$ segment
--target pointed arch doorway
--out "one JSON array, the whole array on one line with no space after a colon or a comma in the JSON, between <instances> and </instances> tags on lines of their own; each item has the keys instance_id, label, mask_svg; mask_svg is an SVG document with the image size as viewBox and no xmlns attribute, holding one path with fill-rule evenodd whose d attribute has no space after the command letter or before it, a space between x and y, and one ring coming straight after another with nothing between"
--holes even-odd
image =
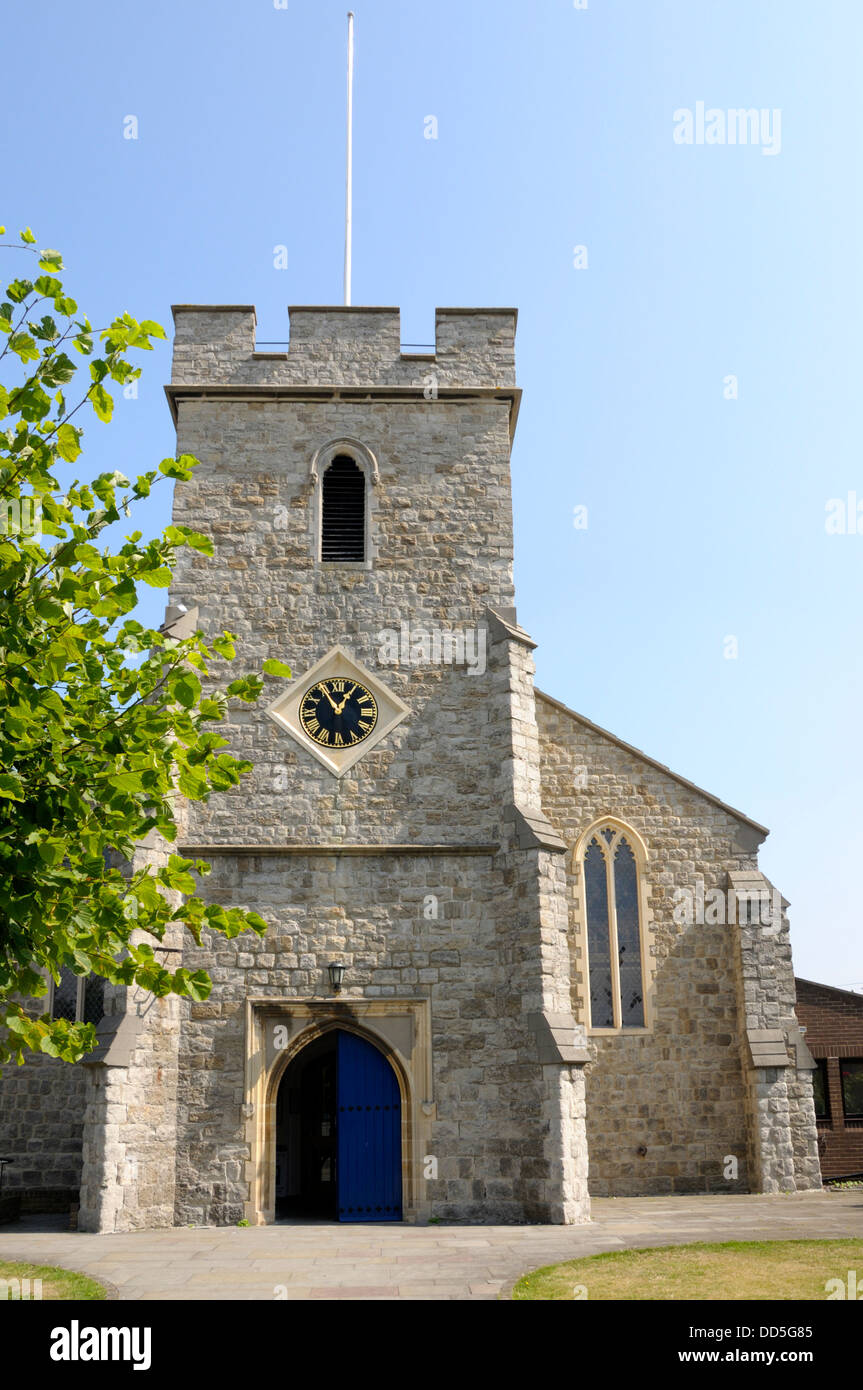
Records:
<instances>
[{"instance_id":1,"label":"pointed arch doorway","mask_svg":"<svg viewBox=\"0 0 863 1390\"><path fill-rule=\"evenodd\" d=\"M304 1047L287 1067L279 1085L276 1108L276 1216L360 1222L401 1221L402 1215L401 1094L396 1074L384 1054L365 1038L342 1029L332 1029Z\"/></svg>"}]
</instances>

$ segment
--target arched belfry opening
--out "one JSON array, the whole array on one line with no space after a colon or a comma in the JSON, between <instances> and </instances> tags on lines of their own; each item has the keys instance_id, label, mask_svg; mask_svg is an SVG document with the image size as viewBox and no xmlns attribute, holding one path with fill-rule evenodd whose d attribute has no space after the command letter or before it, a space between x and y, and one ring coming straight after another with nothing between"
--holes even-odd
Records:
<instances>
[{"instance_id":1,"label":"arched belfry opening","mask_svg":"<svg viewBox=\"0 0 863 1390\"><path fill-rule=\"evenodd\" d=\"M367 1039L347 1030L331 1029L308 1044L291 1060L280 1081L276 1100L275 1213L277 1219L307 1218L357 1222L401 1221L402 1213L401 1095L397 1075L385 1055Z\"/></svg>"},{"instance_id":2,"label":"arched belfry opening","mask_svg":"<svg viewBox=\"0 0 863 1390\"><path fill-rule=\"evenodd\" d=\"M321 557L322 561L363 562L366 557L366 478L363 470L353 458L346 454L338 454L323 473L321 515Z\"/></svg>"}]
</instances>

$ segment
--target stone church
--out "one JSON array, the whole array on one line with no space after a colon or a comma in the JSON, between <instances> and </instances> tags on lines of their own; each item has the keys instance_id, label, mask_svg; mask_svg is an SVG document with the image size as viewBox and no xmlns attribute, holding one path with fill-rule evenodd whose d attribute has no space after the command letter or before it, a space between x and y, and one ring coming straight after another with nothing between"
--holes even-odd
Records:
<instances>
[{"instance_id":1,"label":"stone church","mask_svg":"<svg viewBox=\"0 0 863 1390\"><path fill-rule=\"evenodd\" d=\"M795 1016L795 987L784 901L757 868L765 828L533 686L535 645L515 614L510 456L520 401L514 366L515 310L438 309L434 352L402 353L398 309L293 307L288 351L257 351L253 307L177 305L171 405L181 451L202 460L192 482L176 487L174 520L212 535L216 557L180 551L165 629L235 632L243 670L274 657L291 665L292 680L271 678L259 706L232 709L224 727L234 751L255 764L237 790L181 807L180 852L213 864L200 889L211 901L254 908L270 925L266 936L165 938L159 958L211 974L208 1002L157 1000L71 978L55 988L48 1007L99 1020L99 1049L75 1069L42 1057L2 1076L0 1152L12 1160L5 1181L32 1202L65 1192L87 1231L310 1218L372 1222L577 1223L589 1220L590 1196L799 1190L820 1187L811 1059ZM152 842L139 855L155 861L167 848Z\"/></svg>"}]
</instances>

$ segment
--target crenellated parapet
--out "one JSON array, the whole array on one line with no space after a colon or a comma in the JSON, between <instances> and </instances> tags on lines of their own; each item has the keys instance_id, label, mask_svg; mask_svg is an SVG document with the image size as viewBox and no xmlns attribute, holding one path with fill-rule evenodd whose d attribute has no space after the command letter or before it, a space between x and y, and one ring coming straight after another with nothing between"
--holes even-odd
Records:
<instances>
[{"instance_id":1,"label":"crenellated parapet","mask_svg":"<svg viewBox=\"0 0 863 1390\"><path fill-rule=\"evenodd\" d=\"M172 381L174 385L326 386L414 387L433 399L436 390L457 388L494 389L513 388L515 381L514 348L517 310L507 308L437 308L434 347L426 351L401 351L400 310L391 307L293 306L289 308L289 343L256 347L256 313L253 305L174 305L175 339Z\"/></svg>"}]
</instances>

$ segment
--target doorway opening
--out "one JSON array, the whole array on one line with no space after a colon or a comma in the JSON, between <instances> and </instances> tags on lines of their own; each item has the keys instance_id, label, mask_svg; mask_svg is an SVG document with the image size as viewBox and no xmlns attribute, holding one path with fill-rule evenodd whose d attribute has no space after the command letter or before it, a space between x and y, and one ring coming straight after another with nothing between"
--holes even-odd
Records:
<instances>
[{"instance_id":1,"label":"doorway opening","mask_svg":"<svg viewBox=\"0 0 863 1390\"><path fill-rule=\"evenodd\" d=\"M304 1048L287 1068L279 1086L276 1108L276 1219L300 1218L362 1222L400 1221L402 1216L401 1165L401 1098L396 1074L386 1057L375 1046L353 1033L334 1029Z\"/></svg>"}]
</instances>

